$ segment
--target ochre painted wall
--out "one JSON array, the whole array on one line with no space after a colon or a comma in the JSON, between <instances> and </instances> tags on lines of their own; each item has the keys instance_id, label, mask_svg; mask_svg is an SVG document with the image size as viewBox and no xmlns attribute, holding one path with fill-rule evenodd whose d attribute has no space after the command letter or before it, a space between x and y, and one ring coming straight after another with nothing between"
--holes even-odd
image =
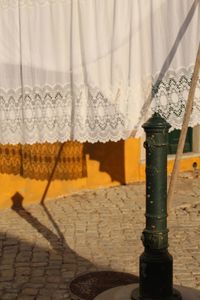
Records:
<instances>
[{"instance_id":1,"label":"ochre painted wall","mask_svg":"<svg viewBox=\"0 0 200 300\"><path fill-rule=\"evenodd\" d=\"M125 141L90 144L89 143L83 144L76 143L74 148L73 142L67 143L63 149L61 144L48 145L36 147L32 146L25 147L25 149L19 150L19 145L15 148L10 149L11 146L2 146L0 160L0 209L10 207L19 200L25 205L32 203L40 203L41 201L53 199L79 191L86 189L93 189L103 187L109 187L121 184L126 184L145 180L145 166L144 161L141 161L141 140L132 138ZM184 157L181 162L181 171L185 171L192 170L192 166L193 162L197 162L198 166L200 165L200 157ZM168 173L171 173L174 160L168 160ZM60 159L56 160L56 155L60 155ZM12 156L15 155L14 163ZM41 166L46 170L42 171ZM23 164L23 171L21 166Z\"/></svg>"}]
</instances>

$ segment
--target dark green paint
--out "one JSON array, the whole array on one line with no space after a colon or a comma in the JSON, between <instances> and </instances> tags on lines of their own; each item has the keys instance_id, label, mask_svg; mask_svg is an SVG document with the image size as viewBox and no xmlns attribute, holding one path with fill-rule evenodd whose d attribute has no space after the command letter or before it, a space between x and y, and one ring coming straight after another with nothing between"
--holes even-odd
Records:
<instances>
[{"instance_id":1,"label":"dark green paint","mask_svg":"<svg viewBox=\"0 0 200 300\"><path fill-rule=\"evenodd\" d=\"M173 130L173 131L169 133L169 139L168 150L168 154L176 154L177 149L181 130ZM192 152L192 143L193 139L192 137L193 133L193 129L190 127L189 126L188 131L186 137L186 139L183 152L185 153L190 152Z\"/></svg>"},{"instance_id":2,"label":"dark green paint","mask_svg":"<svg viewBox=\"0 0 200 300\"><path fill-rule=\"evenodd\" d=\"M159 114L155 113L143 126L146 133L146 142L143 144L146 149L146 227L142 234L142 239L144 247L144 252L140 257L140 282L139 289L134 290L132 294L132 300L181 300L181 295L173 289L173 259L168 250L167 208L167 163L168 141L168 131L170 126Z\"/></svg>"}]
</instances>

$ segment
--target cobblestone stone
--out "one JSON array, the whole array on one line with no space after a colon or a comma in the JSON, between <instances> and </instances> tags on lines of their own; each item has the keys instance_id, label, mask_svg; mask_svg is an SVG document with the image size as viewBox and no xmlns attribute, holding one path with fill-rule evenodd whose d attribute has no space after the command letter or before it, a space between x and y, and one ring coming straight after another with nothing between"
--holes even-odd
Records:
<instances>
[{"instance_id":1,"label":"cobblestone stone","mask_svg":"<svg viewBox=\"0 0 200 300\"><path fill-rule=\"evenodd\" d=\"M17 299L22 300L41 300L78 299L69 293L69 283L78 275L99 270L111 270L127 272L138 275L139 257L143 250L140 238L144 225L145 189L144 184L134 184L118 187L81 192L76 194L49 202L44 205L32 205L17 211L7 209L0 212L0 299L5 300ZM200 289L200 179L183 178L179 180L172 212L168 220L170 232L170 252L174 258L174 283Z\"/></svg>"}]
</instances>

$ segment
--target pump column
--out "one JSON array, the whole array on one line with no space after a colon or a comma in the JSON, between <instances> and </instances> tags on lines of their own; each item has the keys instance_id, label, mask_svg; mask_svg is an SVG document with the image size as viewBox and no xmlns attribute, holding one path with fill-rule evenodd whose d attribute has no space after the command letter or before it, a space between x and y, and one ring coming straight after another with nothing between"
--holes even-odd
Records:
<instances>
[{"instance_id":1,"label":"pump column","mask_svg":"<svg viewBox=\"0 0 200 300\"><path fill-rule=\"evenodd\" d=\"M167 208L167 161L168 131L170 126L159 114L155 113L143 126L146 133L146 142L143 144L146 149L146 227L142 234L142 239L144 247L144 252L140 257L140 279L139 288L134 290L132 293L132 300L180 300L181 296L179 292L173 289L173 259L168 250Z\"/></svg>"}]
</instances>

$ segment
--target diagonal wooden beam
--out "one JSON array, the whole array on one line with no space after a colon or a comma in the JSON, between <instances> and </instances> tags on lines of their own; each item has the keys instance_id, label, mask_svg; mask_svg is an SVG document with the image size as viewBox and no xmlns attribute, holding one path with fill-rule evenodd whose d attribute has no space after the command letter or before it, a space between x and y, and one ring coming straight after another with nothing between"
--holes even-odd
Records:
<instances>
[{"instance_id":1,"label":"diagonal wooden beam","mask_svg":"<svg viewBox=\"0 0 200 300\"><path fill-rule=\"evenodd\" d=\"M194 70L194 72L192 78L191 85L189 93L185 111L182 127L180 136L177 150L174 164L172 173L168 192L168 196L167 200L168 204L168 214L170 211L174 195L174 192L176 183L178 176L180 165L180 161L182 156L186 138L188 128L193 106L195 94L195 92L198 80L200 68L200 43L199 45Z\"/></svg>"}]
</instances>

